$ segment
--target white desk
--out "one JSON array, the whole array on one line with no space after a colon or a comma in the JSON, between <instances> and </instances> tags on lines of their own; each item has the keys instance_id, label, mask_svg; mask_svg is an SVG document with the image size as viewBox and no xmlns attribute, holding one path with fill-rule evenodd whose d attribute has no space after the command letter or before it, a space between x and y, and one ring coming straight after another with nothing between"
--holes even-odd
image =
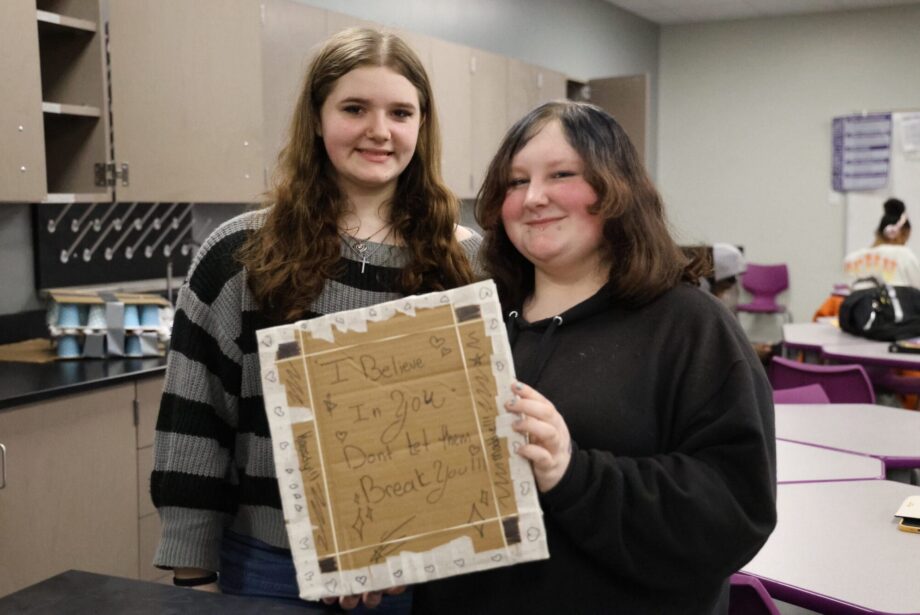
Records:
<instances>
[{"instance_id":1,"label":"white desk","mask_svg":"<svg viewBox=\"0 0 920 615\"><path fill-rule=\"evenodd\" d=\"M785 347L792 349L820 353L823 346L832 344L841 345L865 343L866 339L851 335L832 325L824 323L791 323L783 325L783 343Z\"/></svg>"},{"instance_id":2,"label":"white desk","mask_svg":"<svg viewBox=\"0 0 920 615\"><path fill-rule=\"evenodd\" d=\"M867 340L859 338L854 339L859 339L859 343L836 343L823 345L820 352L824 358L831 359L837 362L850 363L857 363L868 366L904 369L920 369L920 354L906 353L893 353L888 350L891 342Z\"/></svg>"},{"instance_id":3,"label":"white desk","mask_svg":"<svg viewBox=\"0 0 920 615\"><path fill-rule=\"evenodd\" d=\"M824 613L861 613L920 614L920 583L917 576L920 563L920 535L899 531L894 513L906 497L920 494L920 487L881 480L778 485L778 524L767 543L743 571L759 578L774 598Z\"/></svg>"},{"instance_id":4,"label":"white desk","mask_svg":"<svg viewBox=\"0 0 920 615\"><path fill-rule=\"evenodd\" d=\"M881 460L873 457L828 449L817 446L782 440L776 442L777 464L777 483L791 483L825 481L884 479L885 475L885 467Z\"/></svg>"},{"instance_id":5,"label":"white desk","mask_svg":"<svg viewBox=\"0 0 920 615\"><path fill-rule=\"evenodd\" d=\"M778 438L876 457L882 460L888 470L899 468L920 468L920 411L912 411L867 404L842 404L788 405L778 404L775 408L776 436ZM918 565L920 565L920 545L918 545Z\"/></svg>"}]
</instances>

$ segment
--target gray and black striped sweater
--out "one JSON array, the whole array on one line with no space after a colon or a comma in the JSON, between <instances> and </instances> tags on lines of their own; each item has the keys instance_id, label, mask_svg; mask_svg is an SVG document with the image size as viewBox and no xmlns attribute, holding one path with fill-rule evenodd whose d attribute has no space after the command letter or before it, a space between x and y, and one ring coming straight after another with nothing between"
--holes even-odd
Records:
<instances>
[{"instance_id":1,"label":"gray and black striped sweater","mask_svg":"<svg viewBox=\"0 0 920 615\"><path fill-rule=\"evenodd\" d=\"M162 401L156 427L155 462L151 480L151 494L162 523L161 539L153 564L162 567L194 567L218 571L220 539L225 527L277 547L288 548L261 389L255 331L274 324L257 307L247 285L247 272L234 256L250 232L263 224L265 210L243 214L221 225L201 246L178 297ZM408 258L405 249L387 245L370 243L364 272L348 246L342 246L342 275L328 282L304 318L375 304L400 297L397 279ZM476 268L481 237L476 234L460 243Z\"/></svg>"}]
</instances>

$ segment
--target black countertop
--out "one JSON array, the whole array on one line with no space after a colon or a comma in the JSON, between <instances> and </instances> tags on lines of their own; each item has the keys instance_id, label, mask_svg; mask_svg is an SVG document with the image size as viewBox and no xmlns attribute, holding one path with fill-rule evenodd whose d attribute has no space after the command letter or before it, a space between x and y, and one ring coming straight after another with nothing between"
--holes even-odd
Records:
<instances>
[{"instance_id":1,"label":"black countertop","mask_svg":"<svg viewBox=\"0 0 920 615\"><path fill-rule=\"evenodd\" d=\"M191 589L77 571L69 571L0 599L0 613L9 614L27 613L31 615L155 615L170 614L183 615L192 613L196 615L244 615L253 614L306 615L328 613L325 609L307 604L288 604L259 599L204 592Z\"/></svg>"},{"instance_id":2,"label":"black countertop","mask_svg":"<svg viewBox=\"0 0 920 615\"><path fill-rule=\"evenodd\" d=\"M41 364L33 363L0 362L0 411L33 402L161 374L165 371L166 357L145 358L105 359L79 359L53 362Z\"/></svg>"}]
</instances>

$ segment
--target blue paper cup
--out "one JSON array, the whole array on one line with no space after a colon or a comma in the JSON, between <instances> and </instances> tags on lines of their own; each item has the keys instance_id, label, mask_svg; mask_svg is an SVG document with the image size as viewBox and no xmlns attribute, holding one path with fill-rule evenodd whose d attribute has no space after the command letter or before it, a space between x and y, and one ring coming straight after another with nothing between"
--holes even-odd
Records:
<instances>
[{"instance_id":1,"label":"blue paper cup","mask_svg":"<svg viewBox=\"0 0 920 615\"><path fill-rule=\"evenodd\" d=\"M140 305L140 322L142 327L147 328L157 328L160 324L160 309L158 305L148 304Z\"/></svg>"},{"instance_id":2,"label":"blue paper cup","mask_svg":"<svg viewBox=\"0 0 920 615\"><path fill-rule=\"evenodd\" d=\"M94 329L105 329L107 325L106 316L106 308L104 304L95 304L90 307L87 323L87 327Z\"/></svg>"},{"instance_id":3,"label":"blue paper cup","mask_svg":"<svg viewBox=\"0 0 920 615\"><path fill-rule=\"evenodd\" d=\"M80 326L80 314L77 304L60 304L58 311L58 326L64 328L71 328Z\"/></svg>"},{"instance_id":4,"label":"blue paper cup","mask_svg":"<svg viewBox=\"0 0 920 615\"><path fill-rule=\"evenodd\" d=\"M142 356L142 352L140 338L135 335L130 335L125 337L125 355L131 357L138 357Z\"/></svg>"},{"instance_id":5,"label":"blue paper cup","mask_svg":"<svg viewBox=\"0 0 920 615\"><path fill-rule=\"evenodd\" d=\"M67 335L57 338L57 355L61 358L72 358L79 357L81 353L80 345L77 336L73 335Z\"/></svg>"},{"instance_id":6,"label":"blue paper cup","mask_svg":"<svg viewBox=\"0 0 920 615\"><path fill-rule=\"evenodd\" d=\"M140 317L138 307L136 304L126 304L124 307L124 328L127 329L140 327Z\"/></svg>"}]
</instances>

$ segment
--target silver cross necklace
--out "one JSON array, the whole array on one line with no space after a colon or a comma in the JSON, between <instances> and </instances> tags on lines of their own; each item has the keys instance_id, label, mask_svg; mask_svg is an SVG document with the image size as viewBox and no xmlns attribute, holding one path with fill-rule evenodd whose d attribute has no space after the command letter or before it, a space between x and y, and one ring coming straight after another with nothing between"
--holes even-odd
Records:
<instances>
[{"instance_id":1,"label":"silver cross necklace","mask_svg":"<svg viewBox=\"0 0 920 615\"><path fill-rule=\"evenodd\" d=\"M368 257L377 252L390 236L392 232L392 226L388 224L379 229L368 237L361 239L356 238L340 230L339 233L345 243L355 255L361 259L361 273L364 274ZM387 233L373 249L369 248L368 244L372 238L384 230L388 229Z\"/></svg>"}]
</instances>

